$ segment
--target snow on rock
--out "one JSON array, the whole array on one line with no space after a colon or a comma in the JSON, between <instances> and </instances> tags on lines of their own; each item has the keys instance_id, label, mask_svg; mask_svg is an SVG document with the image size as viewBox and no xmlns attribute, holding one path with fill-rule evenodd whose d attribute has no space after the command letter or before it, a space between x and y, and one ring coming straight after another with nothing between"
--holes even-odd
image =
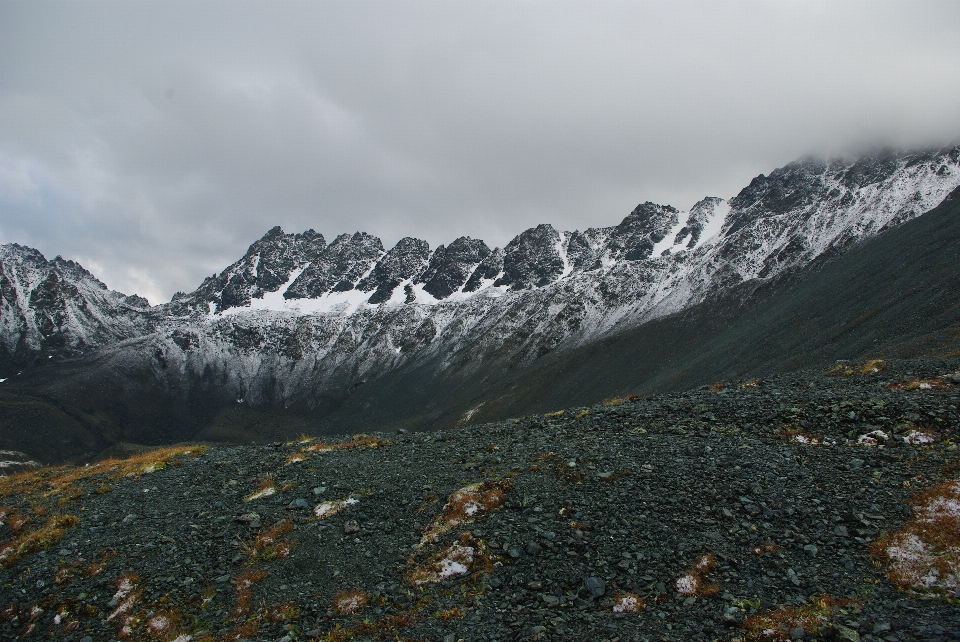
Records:
<instances>
[{"instance_id":1,"label":"snow on rock","mask_svg":"<svg viewBox=\"0 0 960 642\"><path fill-rule=\"evenodd\" d=\"M210 371L228 393L248 404L305 399L338 384L334 372L349 372L355 381L416 359L467 372L494 358L524 365L550 351L567 349L689 307L744 281L771 279L931 210L960 185L960 147L936 151L879 154L847 161L802 160L757 177L734 198L705 197L686 212L648 202L639 205L615 226L563 233L546 224L524 231L502 248L490 249L482 240L462 237L431 252L426 242L407 236L387 252L378 238L360 232L340 235L328 244L320 233L288 234L276 227L250 246L245 256L189 294L177 293L169 304L151 307L141 298L111 291L77 264L59 258L48 262L39 252L13 244L0 247L0 348L17 360L109 349L117 360L104 362L146 369L183 394Z\"/></svg>"}]
</instances>

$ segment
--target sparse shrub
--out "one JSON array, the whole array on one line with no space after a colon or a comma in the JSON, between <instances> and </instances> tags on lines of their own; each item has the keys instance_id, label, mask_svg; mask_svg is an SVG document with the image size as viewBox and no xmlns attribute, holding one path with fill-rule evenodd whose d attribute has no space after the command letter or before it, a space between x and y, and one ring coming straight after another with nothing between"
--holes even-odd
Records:
<instances>
[{"instance_id":1,"label":"sparse shrub","mask_svg":"<svg viewBox=\"0 0 960 642\"><path fill-rule=\"evenodd\" d=\"M334 596L333 603L333 611L339 615L354 615L364 608L370 602L370 596L365 592L360 589L353 589L339 592Z\"/></svg>"},{"instance_id":2,"label":"sparse shrub","mask_svg":"<svg viewBox=\"0 0 960 642\"><path fill-rule=\"evenodd\" d=\"M858 375L866 375L880 372L886 369L887 365L887 361L880 359L873 359L857 364L852 364L841 362L836 363L833 368L825 373L828 376L837 376L846 377Z\"/></svg>"},{"instance_id":3,"label":"sparse shrub","mask_svg":"<svg viewBox=\"0 0 960 642\"><path fill-rule=\"evenodd\" d=\"M286 557L292 552L293 546L291 542L281 539L282 535L289 532L293 529L292 520L286 519L257 535L254 539L245 549L250 558L251 563L263 562Z\"/></svg>"},{"instance_id":4,"label":"sparse shrub","mask_svg":"<svg viewBox=\"0 0 960 642\"><path fill-rule=\"evenodd\" d=\"M47 548L62 537L66 530L73 527L80 522L75 515L57 515L48 519L45 525L33 531L24 532L12 540L0 546L0 565L9 567L25 556Z\"/></svg>"},{"instance_id":5,"label":"sparse shrub","mask_svg":"<svg viewBox=\"0 0 960 642\"><path fill-rule=\"evenodd\" d=\"M693 565L690 570L679 578L675 583L675 587L678 593L689 596L708 596L717 593L719 589L716 585L708 582L707 577L715 566L716 562L714 556L708 553L701 556Z\"/></svg>"},{"instance_id":6,"label":"sparse shrub","mask_svg":"<svg viewBox=\"0 0 960 642\"><path fill-rule=\"evenodd\" d=\"M940 483L918 494L910 500L913 510L913 515L900 530L883 535L872 543L871 551L876 560L887 563L889 580L902 590L919 593L927 593L944 596L952 596L960 583L960 481L952 480Z\"/></svg>"},{"instance_id":7,"label":"sparse shrub","mask_svg":"<svg viewBox=\"0 0 960 642\"><path fill-rule=\"evenodd\" d=\"M425 530L418 547L434 541L441 535L468 522L472 521L482 513L494 510L500 507L504 501L506 492L512 487L512 482L507 479L499 481L487 481L468 485L451 493L435 523Z\"/></svg>"},{"instance_id":8,"label":"sparse shrub","mask_svg":"<svg viewBox=\"0 0 960 642\"><path fill-rule=\"evenodd\" d=\"M248 568L234 578L234 582L237 592L236 606L233 612L235 616L243 616L249 611L250 603L252 596L252 586L267 577L268 573L261 569L256 569Z\"/></svg>"},{"instance_id":9,"label":"sparse shrub","mask_svg":"<svg viewBox=\"0 0 960 642\"><path fill-rule=\"evenodd\" d=\"M822 594L811 598L807 604L794 607L783 606L745 619L741 626L747 632L743 642L789 642L792 638L789 631L801 626L806 634L816 634L831 625L831 619L838 610L856 602L852 600L832 597Z\"/></svg>"},{"instance_id":10,"label":"sparse shrub","mask_svg":"<svg viewBox=\"0 0 960 642\"><path fill-rule=\"evenodd\" d=\"M292 620L299 616L299 609L291 602L287 601L279 605L269 608L269 619L274 622L282 622Z\"/></svg>"}]
</instances>

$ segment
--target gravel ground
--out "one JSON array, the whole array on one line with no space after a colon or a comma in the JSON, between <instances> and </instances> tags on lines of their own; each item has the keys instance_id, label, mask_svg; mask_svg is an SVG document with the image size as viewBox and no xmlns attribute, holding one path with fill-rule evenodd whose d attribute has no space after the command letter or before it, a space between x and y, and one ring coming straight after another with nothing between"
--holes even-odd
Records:
<instances>
[{"instance_id":1,"label":"gravel ground","mask_svg":"<svg viewBox=\"0 0 960 642\"><path fill-rule=\"evenodd\" d=\"M1 635L3 639L52 639L84 642L121 639L206 640L653 640L814 639L907 641L960 639L960 607L955 599L906 593L892 584L869 546L883 531L898 529L912 513L905 500L940 480L956 477L960 390L957 361L896 361L880 372L842 377L807 371L760 382L734 382L680 394L641 398L435 433L377 435L319 453L318 442L197 448L152 467L149 455L128 466L52 471L0 481L1 542L18 544L58 514L78 517L16 557L0 543ZM787 623L764 636L741 628L759 615L786 612L822 612L817 627ZM904 438L919 429L933 436L933 443L907 444ZM920 379L935 382L897 390L887 385ZM877 445L857 443L878 429ZM82 478L55 485L58 474Z\"/></svg>"}]
</instances>

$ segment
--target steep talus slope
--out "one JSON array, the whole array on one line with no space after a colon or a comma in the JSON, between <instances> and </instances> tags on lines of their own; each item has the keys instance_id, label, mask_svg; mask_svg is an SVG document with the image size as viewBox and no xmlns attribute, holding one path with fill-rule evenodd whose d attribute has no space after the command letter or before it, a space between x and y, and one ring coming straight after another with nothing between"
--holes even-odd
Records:
<instances>
[{"instance_id":1,"label":"steep talus slope","mask_svg":"<svg viewBox=\"0 0 960 642\"><path fill-rule=\"evenodd\" d=\"M757 178L729 202L713 197L698 202L689 213L650 203L641 204L617 226L562 233L547 224L525 231L504 247L491 250L482 241L464 238L431 251L425 241L407 237L386 252L379 239L360 232L341 235L327 246L317 233L285 234L278 227L252 245L244 258L193 292L151 309L151 325L101 342L98 349L70 362L52 362L9 383L19 395L38 395L98 429L132 442L187 438L227 417L257 417L276 412L324 432L351 429L362 425L436 427L480 417L501 417L569 395L591 401L618 389L658 389L725 376L719 369L696 364L696 355L729 366L736 351L760 352L740 318L779 308L772 295L809 281L815 292L817 269L880 233L885 239L938 204L960 184L960 147L931 152L879 155L848 162L799 161ZM767 361L748 355L733 361L737 373L795 363L775 350ZM818 353L818 332L806 331L796 346L811 359L832 358L841 341ZM838 315L862 316L864 302L856 297L837 302ZM900 338L932 327L928 318L896 335ZM907 256L923 255L928 249L907 238ZM789 309L804 321L807 310Z\"/></svg>"}]
</instances>

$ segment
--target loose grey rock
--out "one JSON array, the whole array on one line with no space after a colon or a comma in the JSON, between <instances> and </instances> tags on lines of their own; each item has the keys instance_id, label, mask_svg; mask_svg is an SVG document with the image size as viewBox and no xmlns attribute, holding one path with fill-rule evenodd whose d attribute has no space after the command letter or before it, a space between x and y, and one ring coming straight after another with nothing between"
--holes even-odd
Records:
<instances>
[{"instance_id":1,"label":"loose grey rock","mask_svg":"<svg viewBox=\"0 0 960 642\"><path fill-rule=\"evenodd\" d=\"M592 576L584 578L583 583L584 588L592 598L602 597L606 591L606 585L605 581L597 577Z\"/></svg>"}]
</instances>

